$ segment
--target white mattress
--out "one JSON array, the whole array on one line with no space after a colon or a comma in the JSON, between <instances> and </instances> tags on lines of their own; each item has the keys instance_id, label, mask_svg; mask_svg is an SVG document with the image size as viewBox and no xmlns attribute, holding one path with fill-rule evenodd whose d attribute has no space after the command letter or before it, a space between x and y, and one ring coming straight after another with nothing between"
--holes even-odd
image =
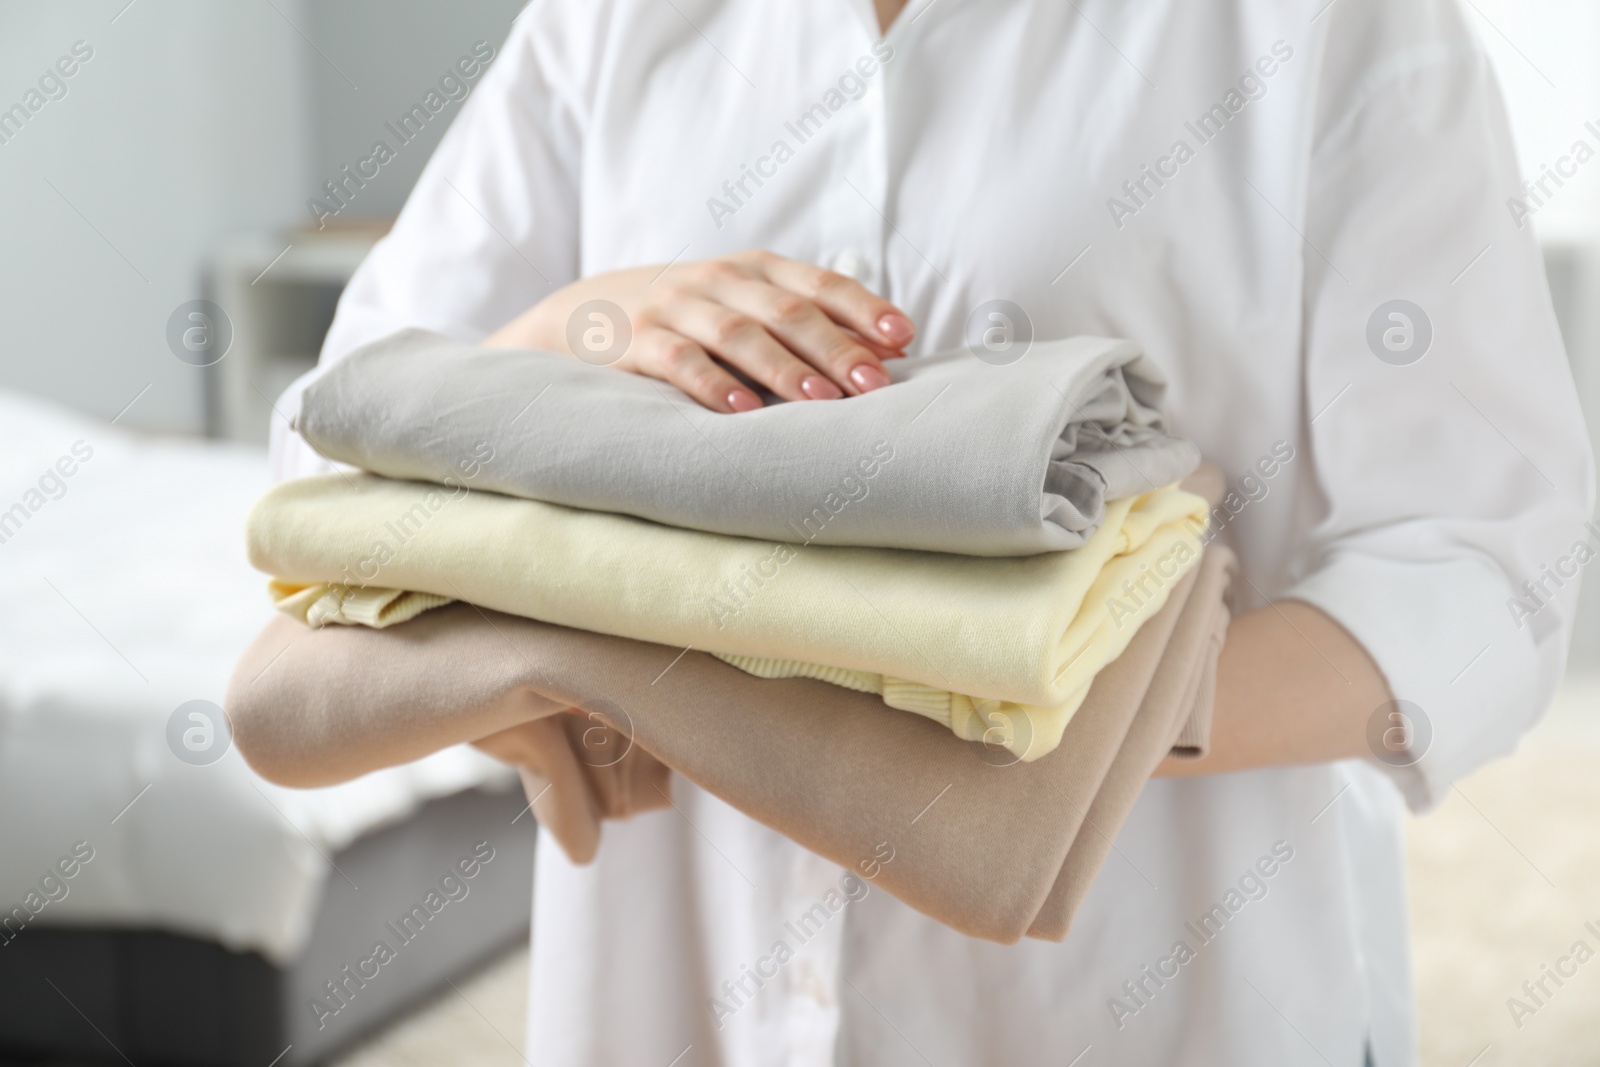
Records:
<instances>
[{"instance_id":1,"label":"white mattress","mask_svg":"<svg viewBox=\"0 0 1600 1067\"><path fill-rule=\"evenodd\" d=\"M166 741L167 721L178 704L198 698L220 703L232 663L270 614L263 577L247 566L242 519L268 480L264 451L208 442L150 439L0 390L0 512L41 500L25 494L80 440L93 454L0 545L0 914L10 913L76 841L88 841L95 856L33 920L40 925L103 925L156 927L215 940L233 949L255 949L280 962L292 959L306 937L330 868L328 856L366 832L403 818L425 800L475 786L514 788L514 775L472 749L460 748L330 789L295 792L257 779L234 750L209 766L192 766L176 758Z\"/></svg>"}]
</instances>

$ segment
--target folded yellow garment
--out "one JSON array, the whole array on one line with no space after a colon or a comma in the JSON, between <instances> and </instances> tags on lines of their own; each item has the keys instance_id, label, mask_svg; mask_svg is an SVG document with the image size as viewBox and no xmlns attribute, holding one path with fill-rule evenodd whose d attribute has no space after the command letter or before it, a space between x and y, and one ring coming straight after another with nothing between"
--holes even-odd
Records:
<instances>
[{"instance_id":1,"label":"folded yellow garment","mask_svg":"<svg viewBox=\"0 0 1600 1067\"><path fill-rule=\"evenodd\" d=\"M800 677L813 678L856 691L880 695L886 705L930 717L965 739L1003 747L1027 761L1056 747L1070 719L1086 697L1090 679L1061 706L1042 707L995 700L979 699L884 675L803 662L723 653L710 653L749 674L768 679ZM268 587L276 609L314 628L335 624L383 629L406 621L428 610L454 602L451 598L401 590L330 583L305 585L273 579Z\"/></svg>"},{"instance_id":2,"label":"folded yellow garment","mask_svg":"<svg viewBox=\"0 0 1600 1067\"><path fill-rule=\"evenodd\" d=\"M280 484L258 502L247 523L251 562L277 579L273 595L306 621L319 603L322 620L387 625L433 605L384 596L399 590L455 599L559 625L709 651L763 677L805 675L884 695L887 703L939 719L962 736L1000 742L1027 760L1051 751L1098 671L1120 653L1141 623L1161 608L1171 587L1199 558L1206 513L1204 499L1171 487L1109 504L1102 528L1079 549L1030 557L983 558L901 550L776 544L668 527L635 518L371 476L335 474ZM335 586L360 587L383 605L383 622L335 617L350 595Z\"/></svg>"},{"instance_id":3,"label":"folded yellow garment","mask_svg":"<svg viewBox=\"0 0 1600 1067\"><path fill-rule=\"evenodd\" d=\"M453 598L430 594L383 588L330 584L302 585L275 580L269 583L269 592L278 610L297 618L314 628L332 624L359 625L380 629L406 621L427 610L453 602Z\"/></svg>"},{"instance_id":4,"label":"folded yellow garment","mask_svg":"<svg viewBox=\"0 0 1600 1067\"><path fill-rule=\"evenodd\" d=\"M770 679L801 677L817 679L857 691L878 694L889 707L921 714L946 726L962 738L1001 746L1027 762L1056 748L1067 725L1087 695L1091 676L1060 705L1042 706L966 695L880 674L796 661L722 653L711 654L755 676Z\"/></svg>"}]
</instances>

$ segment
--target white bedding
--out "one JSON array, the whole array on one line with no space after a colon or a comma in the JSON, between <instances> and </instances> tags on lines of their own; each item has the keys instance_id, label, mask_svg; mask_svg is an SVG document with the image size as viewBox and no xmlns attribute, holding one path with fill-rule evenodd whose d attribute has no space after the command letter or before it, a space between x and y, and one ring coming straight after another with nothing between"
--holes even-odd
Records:
<instances>
[{"instance_id":1,"label":"white bedding","mask_svg":"<svg viewBox=\"0 0 1600 1067\"><path fill-rule=\"evenodd\" d=\"M280 963L293 958L308 932L335 851L377 827L403 818L425 800L478 785L509 790L515 778L487 757L464 747L327 790L284 790L257 779L234 750L209 766L186 765L166 745L167 721L178 704L198 698L220 703L233 660L270 614L263 578L246 564L242 531L246 509L267 484L267 457L259 450L207 442L150 439L0 390L0 791L0 918L12 911L77 841L88 841L95 855L32 920L39 925L152 926L213 939L233 949L257 949ZM29 489L65 455L74 474Z\"/></svg>"}]
</instances>

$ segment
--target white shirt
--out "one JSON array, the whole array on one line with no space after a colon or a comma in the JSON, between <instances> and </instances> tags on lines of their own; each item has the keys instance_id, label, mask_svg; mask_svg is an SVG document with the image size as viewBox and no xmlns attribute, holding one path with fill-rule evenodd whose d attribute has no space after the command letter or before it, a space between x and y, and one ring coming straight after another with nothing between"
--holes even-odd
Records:
<instances>
[{"instance_id":1,"label":"white shirt","mask_svg":"<svg viewBox=\"0 0 1600 1067\"><path fill-rule=\"evenodd\" d=\"M1359 1065L1369 1040L1379 1067L1414 1062L1400 803L1433 804L1456 778L1509 749L1546 706L1563 668L1578 562L1593 487L1586 439L1530 228L1517 228L1505 201L1521 194L1498 89L1455 0L1078 0L913 0L881 42L868 0L574 0L534 2L438 149L397 223L344 293L322 362L407 324L478 340L562 283L593 272L763 248L850 272L915 318L918 355L959 345L973 310L995 298L1020 306L1040 339L1087 333L1134 338L1167 370L1174 424L1230 475L1238 492L1223 532L1241 558L1240 607L1293 595L1322 607L1361 641L1432 732L1420 763L1405 769L1364 762L1150 783L1065 942L997 946L960 937L876 890L838 909L803 947L785 925L838 887L841 872L678 779L673 810L609 826L597 861L576 869L553 847L538 850L528 1054L539 1064L1030 1064ZM279 473L312 469L315 459L278 426ZM1218 903L1229 917L1213 938L1193 926ZM1247 877L1276 848L1293 854L1266 878ZM769 955L785 937L798 956L780 965Z\"/></svg>"}]
</instances>

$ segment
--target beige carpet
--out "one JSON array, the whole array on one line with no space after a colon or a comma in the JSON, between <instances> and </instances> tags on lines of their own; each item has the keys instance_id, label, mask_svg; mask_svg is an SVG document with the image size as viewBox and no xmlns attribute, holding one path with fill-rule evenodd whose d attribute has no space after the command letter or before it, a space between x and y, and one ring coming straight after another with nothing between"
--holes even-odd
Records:
<instances>
[{"instance_id":1,"label":"beige carpet","mask_svg":"<svg viewBox=\"0 0 1600 1067\"><path fill-rule=\"evenodd\" d=\"M332 1067L438 1067L442 1064L476 1067L511 1067L537 1063L537 1057L523 1055L525 1005L527 985L527 949L517 948L467 980L458 980L453 988L410 1016L334 1062Z\"/></svg>"},{"instance_id":2,"label":"beige carpet","mask_svg":"<svg viewBox=\"0 0 1600 1067\"><path fill-rule=\"evenodd\" d=\"M1600 930L1600 679L1570 679L1550 714L1524 741L1517 753L1463 780L1437 810L1410 823L1409 834L1413 934L1423 1067L1593 1067L1600 1064L1600 938L1584 928L1587 921ZM1539 1007L1521 990L1524 981L1538 981L1580 939L1596 954L1560 986L1547 977ZM1514 1021L1506 1001L1514 996L1536 1010Z\"/></svg>"},{"instance_id":3,"label":"beige carpet","mask_svg":"<svg viewBox=\"0 0 1600 1067\"><path fill-rule=\"evenodd\" d=\"M1411 903L1423 1067L1597 1067L1600 1063L1600 938L1583 928L1586 921L1600 929L1600 678L1570 680L1554 709L1515 754L1462 781L1438 810L1410 823ZM340 1067L421 1067L447 1063L479 1067L513 1067L538 1060L522 1051L527 971L526 951L515 951L338 1062ZM1520 989L1524 981L1535 982L1581 939L1597 954L1559 987L1547 977L1540 1007ZM1536 1010L1514 1022L1505 1002L1515 995Z\"/></svg>"}]
</instances>

